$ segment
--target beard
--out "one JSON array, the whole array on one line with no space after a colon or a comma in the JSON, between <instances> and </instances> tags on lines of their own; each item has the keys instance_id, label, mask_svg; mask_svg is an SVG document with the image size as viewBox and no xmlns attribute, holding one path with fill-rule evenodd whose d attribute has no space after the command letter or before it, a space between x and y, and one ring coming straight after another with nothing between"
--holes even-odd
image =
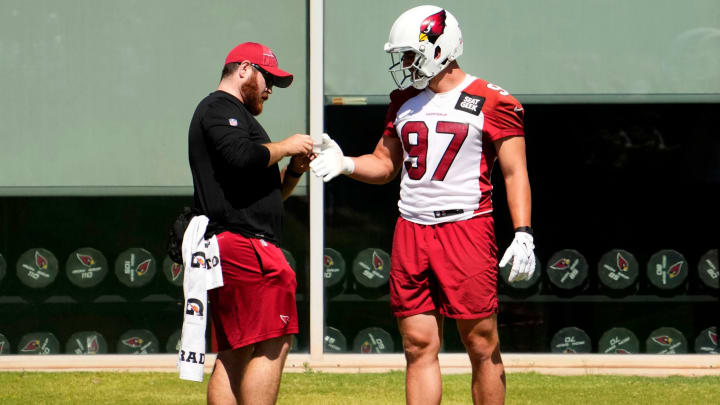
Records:
<instances>
[{"instance_id":1,"label":"beard","mask_svg":"<svg viewBox=\"0 0 720 405\"><path fill-rule=\"evenodd\" d=\"M260 94L256 76L258 73L254 70L251 78L241 86L241 93L243 96L243 103L248 109L252 115L257 116L262 112L265 99Z\"/></svg>"}]
</instances>

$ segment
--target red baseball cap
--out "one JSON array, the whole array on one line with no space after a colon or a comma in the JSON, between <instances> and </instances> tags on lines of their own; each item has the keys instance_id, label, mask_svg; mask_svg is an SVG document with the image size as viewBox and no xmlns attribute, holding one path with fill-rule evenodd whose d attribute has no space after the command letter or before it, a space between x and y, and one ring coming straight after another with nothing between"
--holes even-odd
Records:
<instances>
[{"instance_id":1,"label":"red baseball cap","mask_svg":"<svg viewBox=\"0 0 720 405\"><path fill-rule=\"evenodd\" d=\"M293 82L293 75L283 70L278 68L278 64L277 59L273 51L269 48L261 44L253 42L246 42L238 45L231 50L226 57L225 64L236 62L240 63L246 60L258 65L266 71L274 76L274 83L275 87L286 88Z\"/></svg>"}]
</instances>

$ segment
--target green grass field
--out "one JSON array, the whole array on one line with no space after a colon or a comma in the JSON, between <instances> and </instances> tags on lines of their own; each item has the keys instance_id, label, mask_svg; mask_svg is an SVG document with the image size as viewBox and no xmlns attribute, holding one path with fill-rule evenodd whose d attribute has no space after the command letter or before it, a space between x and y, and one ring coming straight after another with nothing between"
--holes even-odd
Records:
<instances>
[{"instance_id":1,"label":"green grass field","mask_svg":"<svg viewBox=\"0 0 720 405\"><path fill-rule=\"evenodd\" d=\"M207 378L203 384L181 381L172 373L132 373L128 372L108 373L0 373L0 405L28 405L143 404L159 405L170 404L204 404ZM557 405L562 404L584 405L603 404L654 404L673 405L696 404L709 405L720 404L720 377L702 377L694 378L676 377L662 378L603 376L560 377L531 374L508 374L507 404ZM381 374L286 373L283 378L278 404L295 405L404 404L404 375L401 371ZM469 375L448 375L443 377L444 385L443 404L471 404L469 393Z\"/></svg>"}]
</instances>

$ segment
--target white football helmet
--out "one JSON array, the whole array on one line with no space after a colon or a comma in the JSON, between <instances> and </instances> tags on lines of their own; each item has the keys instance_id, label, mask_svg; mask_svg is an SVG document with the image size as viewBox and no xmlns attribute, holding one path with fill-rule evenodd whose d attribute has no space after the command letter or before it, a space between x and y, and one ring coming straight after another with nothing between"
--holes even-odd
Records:
<instances>
[{"instance_id":1,"label":"white football helmet","mask_svg":"<svg viewBox=\"0 0 720 405\"><path fill-rule=\"evenodd\" d=\"M411 85L418 89L424 89L428 84L431 78L440 72L463 53L463 41L458 22L450 12L437 6L423 5L408 10L399 16L392 26L388 40L383 49L390 54L392 64L389 70L394 81L400 89L405 89Z\"/></svg>"}]
</instances>

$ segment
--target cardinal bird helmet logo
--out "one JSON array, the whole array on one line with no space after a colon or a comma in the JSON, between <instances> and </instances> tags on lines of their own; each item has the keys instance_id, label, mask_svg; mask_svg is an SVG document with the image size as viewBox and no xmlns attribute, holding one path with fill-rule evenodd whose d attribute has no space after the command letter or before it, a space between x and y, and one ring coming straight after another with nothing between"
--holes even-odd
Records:
<instances>
[{"instance_id":1,"label":"cardinal bird helmet logo","mask_svg":"<svg viewBox=\"0 0 720 405\"><path fill-rule=\"evenodd\" d=\"M419 40L424 41L429 40L430 43L434 44L440 35L444 33L446 26L446 10L442 10L425 18L421 24L420 31Z\"/></svg>"}]
</instances>

